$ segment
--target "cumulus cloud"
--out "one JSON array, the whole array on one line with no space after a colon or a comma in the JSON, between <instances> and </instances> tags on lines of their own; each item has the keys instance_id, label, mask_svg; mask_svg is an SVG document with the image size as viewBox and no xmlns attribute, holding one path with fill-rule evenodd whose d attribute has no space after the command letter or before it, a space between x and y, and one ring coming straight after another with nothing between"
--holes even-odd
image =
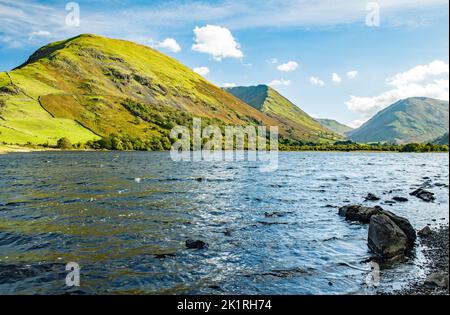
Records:
<instances>
[{"instance_id":1,"label":"cumulus cloud","mask_svg":"<svg viewBox=\"0 0 450 315\"><path fill-rule=\"evenodd\" d=\"M405 72L399 73L391 77L386 80L387 84L393 88L373 97L350 96L350 98L345 104L350 110L361 113L365 117L369 117L378 111L394 103L399 100L411 97L427 97L444 100L449 100L449 65L441 61L434 61L426 65L419 65Z\"/></svg>"},{"instance_id":2,"label":"cumulus cloud","mask_svg":"<svg viewBox=\"0 0 450 315\"><path fill-rule=\"evenodd\" d=\"M209 72L210 74L210 71L208 67L197 67L193 69L194 71L195 72L200 75L204 76L208 74Z\"/></svg>"},{"instance_id":3,"label":"cumulus cloud","mask_svg":"<svg viewBox=\"0 0 450 315\"><path fill-rule=\"evenodd\" d=\"M284 72L290 72L294 71L298 68L299 64L297 62L293 61L289 61L289 62L282 64L277 67L278 70Z\"/></svg>"},{"instance_id":4,"label":"cumulus cloud","mask_svg":"<svg viewBox=\"0 0 450 315\"><path fill-rule=\"evenodd\" d=\"M419 65L405 72L397 74L387 79L387 84L398 87L406 85L410 83L422 81L432 76L449 75L449 65L442 61L438 60L430 63L426 65Z\"/></svg>"},{"instance_id":5,"label":"cumulus cloud","mask_svg":"<svg viewBox=\"0 0 450 315\"><path fill-rule=\"evenodd\" d=\"M224 58L232 58L241 59L244 55L239 44L228 29L224 27L212 25L207 25L203 27L197 27L194 29L195 39L195 44L192 46L192 50L197 52L209 54L216 60L220 61Z\"/></svg>"},{"instance_id":6,"label":"cumulus cloud","mask_svg":"<svg viewBox=\"0 0 450 315\"><path fill-rule=\"evenodd\" d=\"M350 71L349 70L346 74L349 79L355 79L358 75L358 71L354 70Z\"/></svg>"},{"instance_id":7,"label":"cumulus cloud","mask_svg":"<svg viewBox=\"0 0 450 315\"><path fill-rule=\"evenodd\" d=\"M225 88L232 88L238 86L234 83L224 83L223 86Z\"/></svg>"},{"instance_id":8,"label":"cumulus cloud","mask_svg":"<svg viewBox=\"0 0 450 315\"><path fill-rule=\"evenodd\" d=\"M156 44L156 47L166 49L174 53L177 53L182 51L181 47L174 38L167 38L162 41Z\"/></svg>"},{"instance_id":9,"label":"cumulus cloud","mask_svg":"<svg viewBox=\"0 0 450 315\"><path fill-rule=\"evenodd\" d=\"M313 76L311 77L310 78L310 83L314 85L324 86L323 85L325 84L324 81L317 77Z\"/></svg>"},{"instance_id":10,"label":"cumulus cloud","mask_svg":"<svg viewBox=\"0 0 450 315\"><path fill-rule=\"evenodd\" d=\"M268 84L271 86L288 86L292 83L291 82L290 80L280 79L275 79L277 80L273 80Z\"/></svg>"},{"instance_id":11,"label":"cumulus cloud","mask_svg":"<svg viewBox=\"0 0 450 315\"><path fill-rule=\"evenodd\" d=\"M333 73L332 76L332 81L336 83L341 83L342 79L341 78L337 73Z\"/></svg>"}]
</instances>

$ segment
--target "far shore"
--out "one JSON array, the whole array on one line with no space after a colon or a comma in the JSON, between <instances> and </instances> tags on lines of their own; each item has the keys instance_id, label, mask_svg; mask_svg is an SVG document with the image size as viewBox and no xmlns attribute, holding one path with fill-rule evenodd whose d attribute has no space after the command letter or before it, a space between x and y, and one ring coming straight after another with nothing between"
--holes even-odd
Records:
<instances>
[{"instance_id":1,"label":"far shore","mask_svg":"<svg viewBox=\"0 0 450 315\"><path fill-rule=\"evenodd\" d=\"M53 151L76 152L153 152L151 151L121 151L101 149L102 150L86 149L64 149L45 147L34 147L15 145L0 145L0 155L4 154L13 153L23 153L40 152ZM450 151L434 152L405 152L386 150L347 150L349 151L341 150L279 150L279 152L293 152L297 153L302 152L315 153L325 152L342 153L435 153L448 154Z\"/></svg>"}]
</instances>

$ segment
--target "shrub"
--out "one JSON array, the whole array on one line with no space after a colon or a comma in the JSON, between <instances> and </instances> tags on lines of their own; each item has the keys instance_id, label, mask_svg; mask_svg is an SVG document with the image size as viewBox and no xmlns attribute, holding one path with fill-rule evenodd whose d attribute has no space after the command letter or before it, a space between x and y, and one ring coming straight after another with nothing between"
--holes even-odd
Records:
<instances>
[{"instance_id":1,"label":"shrub","mask_svg":"<svg viewBox=\"0 0 450 315\"><path fill-rule=\"evenodd\" d=\"M72 149L72 145L69 139L64 137L65 138L60 138L57 142L57 143L56 147L60 149Z\"/></svg>"}]
</instances>

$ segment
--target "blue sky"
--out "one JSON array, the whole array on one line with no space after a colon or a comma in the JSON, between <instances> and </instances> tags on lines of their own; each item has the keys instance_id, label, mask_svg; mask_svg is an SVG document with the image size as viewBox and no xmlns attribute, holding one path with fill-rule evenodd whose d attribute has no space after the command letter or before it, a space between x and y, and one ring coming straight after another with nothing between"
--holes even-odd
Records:
<instances>
[{"instance_id":1,"label":"blue sky","mask_svg":"<svg viewBox=\"0 0 450 315\"><path fill-rule=\"evenodd\" d=\"M73 13L73 5L66 10L67 1L0 0L0 71L10 70L25 61L28 56L43 44L83 33L92 33L139 42L153 47L173 57L204 75L206 79L219 86L269 84L314 117L332 118L356 126L371 117L374 113L399 99L411 96L427 96L448 100L448 79L449 33L448 0L381 0L377 1L345 0L265 0L232 1L228 0L202 1L173 0L161 1L124 0L74 1L80 10L80 24L66 24L67 15Z\"/></svg>"}]
</instances>

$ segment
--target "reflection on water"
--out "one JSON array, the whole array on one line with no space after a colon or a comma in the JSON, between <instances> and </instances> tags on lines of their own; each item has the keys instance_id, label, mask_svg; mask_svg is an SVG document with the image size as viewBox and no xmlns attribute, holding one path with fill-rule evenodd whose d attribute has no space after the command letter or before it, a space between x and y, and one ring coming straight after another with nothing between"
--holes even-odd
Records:
<instances>
[{"instance_id":1,"label":"reflection on water","mask_svg":"<svg viewBox=\"0 0 450 315\"><path fill-rule=\"evenodd\" d=\"M385 202L395 196L407 196L410 202L382 206L410 219L417 230L429 223L436 224L448 222L448 169L449 159L447 154L297 153L280 153L279 170L273 173L260 173L257 162L172 162L168 153L60 152L0 155L0 294L24 293L29 294L80 293L93 294L131 293L140 294L318 294L373 293L364 283L367 273L369 253L366 244L367 226L345 222L337 213L337 207L349 203L361 203L368 191L381 196ZM417 251L416 258L407 263L381 273L381 286L386 289L398 286L420 271L419 264L422 255ZM65 287L65 264L71 260L81 265L81 288ZM428 181L438 200L432 204L425 203L408 195L415 187ZM187 238L204 240L210 244L207 250L188 250L184 243Z\"/></svg>"}]
</instances>

